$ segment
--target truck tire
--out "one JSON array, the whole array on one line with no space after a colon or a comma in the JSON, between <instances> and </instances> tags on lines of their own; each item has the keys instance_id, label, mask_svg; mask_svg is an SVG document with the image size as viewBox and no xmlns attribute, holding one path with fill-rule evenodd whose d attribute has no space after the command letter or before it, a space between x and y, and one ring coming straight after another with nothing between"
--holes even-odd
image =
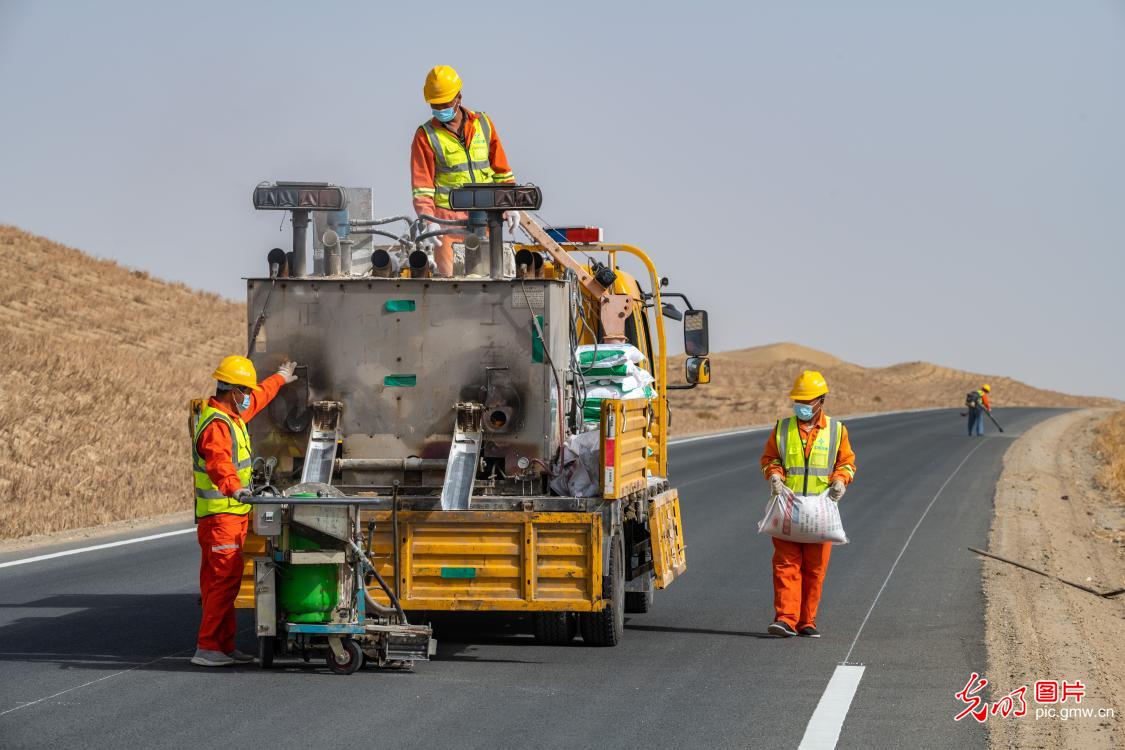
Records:
<instances>
[{"instance_id":1,"label":"truck tire","mask_svg":"<svg viewBox=\"0 0 1125 750\"><path fill-rule=\"evenodd\" d=\"M546 645L560 646L569 644L577 633L577 624L573 614L565 612L543 612L533 614L534 635L537 642Z\"/></svg>"},{"instance_id":2,"label":"truck tire","mask_svg":"<svg viewBox=\"0 0 1125 750\"><path fill-rule=\"evenodd\" d=\"M647 613L651 609L654 598L654 582L651 573L645 573L645 583L643 591L626 591L624 601L625 613Z\"/></svg>"},{"instance_id":3,"label":"truck tire","mask_svg":"<svg viewBox=\"0 0 1125 750\"><path fill-rule=\"evenodd\" d=\"M602 612L579 613L579 627L583 640L588 646L605 647L615 647L622 639L624 632L624 609L625 590L623 543L620 536L614 536L609 558L609 569L603 579L603 596L610 601Z\"/></svg>"}]
</instances>

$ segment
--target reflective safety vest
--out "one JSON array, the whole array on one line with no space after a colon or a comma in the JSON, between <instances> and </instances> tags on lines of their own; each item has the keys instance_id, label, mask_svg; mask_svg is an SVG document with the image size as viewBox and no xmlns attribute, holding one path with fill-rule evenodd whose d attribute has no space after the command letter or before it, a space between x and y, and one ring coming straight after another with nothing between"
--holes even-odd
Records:
<instances>
[{"instance_id":1,"label":"reflective safety vest","mask_svg":"<svg viewBox=\"0 0 1125 750\"><path fill-rule=\"evenodd\" d=\"M226 423L232 438L232 460L242 487L249 488L251 483L252 469L251 446L245 423L240 419L235 419L207 404L203 404L195 431L192 448L195 494L195 517L199 518L222 513L245 515L251 512L252 505L240 502L222 493L207 474L204 459L199 455L198 444L199 438L205 428L216 420Z\"/></svg>"},{"instance_id":2,"label":"reflective safety vest","mask_svg":"<svg viewBox=\"0 0 1125 750\"><path fill-rule=\"evenodd\" d=\"M414 196L429 195L433 197L436 206L448 209L450 205L449 196L452 190L471 183L489 183L511 180L511 173L497 175L492 168L489 153L492 126L488 116L480 111L475 122L474 132L468 144L464 143L446 128L435 126L431 119L421 126L434 152L435 169L434 188L416 188L413 192Z\"/></svg>"},{"instance_id":3,"label":"reflective safety vest","mask_svg":"<svg viewBox=\"0 0 1125 750\"><path fill-rule=\"evenodd\" d=\"M833 472L839 448L842 423L828 416L826 427L819 430L813 443L811 452L806 460L805 451L796 417L791 417L779 421L775 429L775 437L786 475L785 484L794 493L802 495L817 495L828 489L830 476Z\"/></svg>"}]
</instances>

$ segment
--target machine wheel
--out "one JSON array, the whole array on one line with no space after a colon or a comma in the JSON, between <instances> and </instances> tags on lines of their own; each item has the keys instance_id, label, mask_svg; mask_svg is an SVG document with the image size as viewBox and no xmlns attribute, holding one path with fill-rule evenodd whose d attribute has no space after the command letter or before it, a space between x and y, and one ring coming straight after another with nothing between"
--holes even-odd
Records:
<instances>
[{"instance_id":1,"label":"machine wheel","mask_svg":"<svg viewBox=\"0 0 1125 750\"><path fill-rule=\"evenodd\" d=\"M326 655L326 661L330 669L337 674L346 675L354 673L363 665L364 655L360 646L353 638L342 639L341 644L346 653L345 661L339 661L330 647Z\"/></svg>"},{"instance_id":2,"label":"machine wheel","mask_svg":"<svg viewBox=\"0 0 1125 750\"><path fill-rule=\"evenodd\" d=\"M624 635L624 583L623 544L620 536L614 536L609 558L609 569L603 579L603 597L609 599L609 603L601 612L579 613L579 626L584 643L591 646L608 647L616 646Z\"/></svg>"},{"instance_id":3,"label":"machine wheel","mask_svg":"<svg viewBox=\"0 0 1125 750\"><path fill-rule=\"evenodd\" d=\"M272 667L276 648L274 636L260 636L258 639L258 656L259 666L263 669L268 669Z\"/></svg>"},{"instance_id":4,"label":"machine wheel","mask_svg":"<svg viewBox=\"0 0 1125 750\"><path fill-rule=\"evenodd\" d=\"M569 644L577 633L578 628L576 619L573 614L565 612L542 612L533 614L534 634L536 641L542 644L559 646Z\"/></svg>"},{"instance_id":5,"label":"machine wheel","mask_svg":"<svg viewBox=\"0 0 1125 750\"><path fill-rule=\"evenodd\" d=\"M645 578L644 591L626 591L624 601L625 613L646 613L651 609L654 598L654 582L651 573L646 573Z\"/></svg>"}]
</instances>

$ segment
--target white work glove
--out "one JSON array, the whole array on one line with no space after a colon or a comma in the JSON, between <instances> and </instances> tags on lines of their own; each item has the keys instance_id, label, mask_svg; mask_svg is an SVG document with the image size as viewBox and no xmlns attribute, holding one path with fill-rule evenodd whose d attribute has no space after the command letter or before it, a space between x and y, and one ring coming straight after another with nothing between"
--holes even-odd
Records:
<instances>
[{"instance_id":1,"label":"white work glove","mask_svg":"<svg viewBox=\"0 0 1125 750\"><path fill-rule=\"evenodd\" d=\"M842 498L846 491L846 485L841 480L837 480L832 482L828 490L828 497L832 500L837 502Z\"/></svg>"},{"instance_id":2,"label":"white work glove","mask_svg":"<svg viewBox=\"0 0 1125 750\"><path fill-rule=\"evenodd\" d=\"M295 374L297 363L293 361L286 361L278 369L277 374L282 375L286 384L294 382L299 378Z\"/></svg>"},{"instance_id":3,"label":"white work glove","mask_svg":"<svg viewBox=\"0 0 1125 750\"><path fill-rule=\"evenodd\" d=\"M772 474L769 479L769 483L771 492L773 497L782 496L786 496L788 492L783 480L779 474Z\"/></svg>"},{"instance_id":4,"label":"white work glove","mask_svg":"<svg viewBox=\"0 0 1125 750\"><path fill-rule=\"evenodd\" d=\"M240 488L233 493L233 499L237 501L242 502L251 497L252 493L250 489L244 488Z\"/></svg>"},{"instance_id":5,"label":"white work glove","mask_svg":"<svg viewBox=\"0 0 1125 750\"><path fill-rule=\"evenodd\" d=\"M419 250L430 253L434 252L441 244L442 240L442 236L426 237L418 241L416 245ZM419 230L419 235L429 232L435 231L439 231L443 228L435 223L426 221Z\"/></svg>"},{"instance_id":6,"label":"white work glove","mask_svg":"<svg viewBox=\"0 0 1125 750\"><path fill-rule=\"evenodd\" d=\"M507 223L508 233L514 237L516 229L519 225L520 221L520 215L519 211L512 210L504 212L503 217L504 221Z\"/></svg>"}]
</instances>

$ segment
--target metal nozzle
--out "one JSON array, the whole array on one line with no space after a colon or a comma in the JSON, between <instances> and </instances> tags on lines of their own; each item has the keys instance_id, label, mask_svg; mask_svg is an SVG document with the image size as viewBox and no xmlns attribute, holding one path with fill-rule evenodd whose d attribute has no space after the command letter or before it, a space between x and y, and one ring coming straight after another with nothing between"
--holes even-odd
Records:
<instances>
[{"instance_id":1,"label":"metal nozzle","mask_svg":"<svg viewBox=\"0 0 1125 750\"><path fill-rule=\"evenodd\" d=\"M421 250L416 250L411 252L408 258L408 265L412 278L424 278L432 276L433 270L431 261L427 253Z\"/></svg>"},{"instance_id":2,"label":"metal nozzle","mask_svg":"<svg viewBox=\"0 0 1125 750\"><path fill-rule=\"evenodd\" d=\"M273 278L288 276L288 260L286 251L280 248L272 248L267 255L267 261L270 271L270 277Z\"/></svg>"},{"instance_id":3,"label":"metal nozzle","mask_svg":"<svg viewBox=\"0 0 1125 750\"><path fill-rule=\"evenodd\" d=\"M383 278L388 278L395 275L396 270L394 260L390 253L384 249L376 249L371 256L372 276Z\"/></svg>"},{"instance_id":4,"label":"metal nozzle","mask_svg":"<svg viewBox=\"0 0 1125 750\"><path fill-rule=\"evenodd\" d=\"M535 278L535 257L537 254L530 250L526 249L521 249L515 254L516 272L517 278ZM540 257L539 267L542 268L542 261Z\"/></svg>"}]
</instances>

